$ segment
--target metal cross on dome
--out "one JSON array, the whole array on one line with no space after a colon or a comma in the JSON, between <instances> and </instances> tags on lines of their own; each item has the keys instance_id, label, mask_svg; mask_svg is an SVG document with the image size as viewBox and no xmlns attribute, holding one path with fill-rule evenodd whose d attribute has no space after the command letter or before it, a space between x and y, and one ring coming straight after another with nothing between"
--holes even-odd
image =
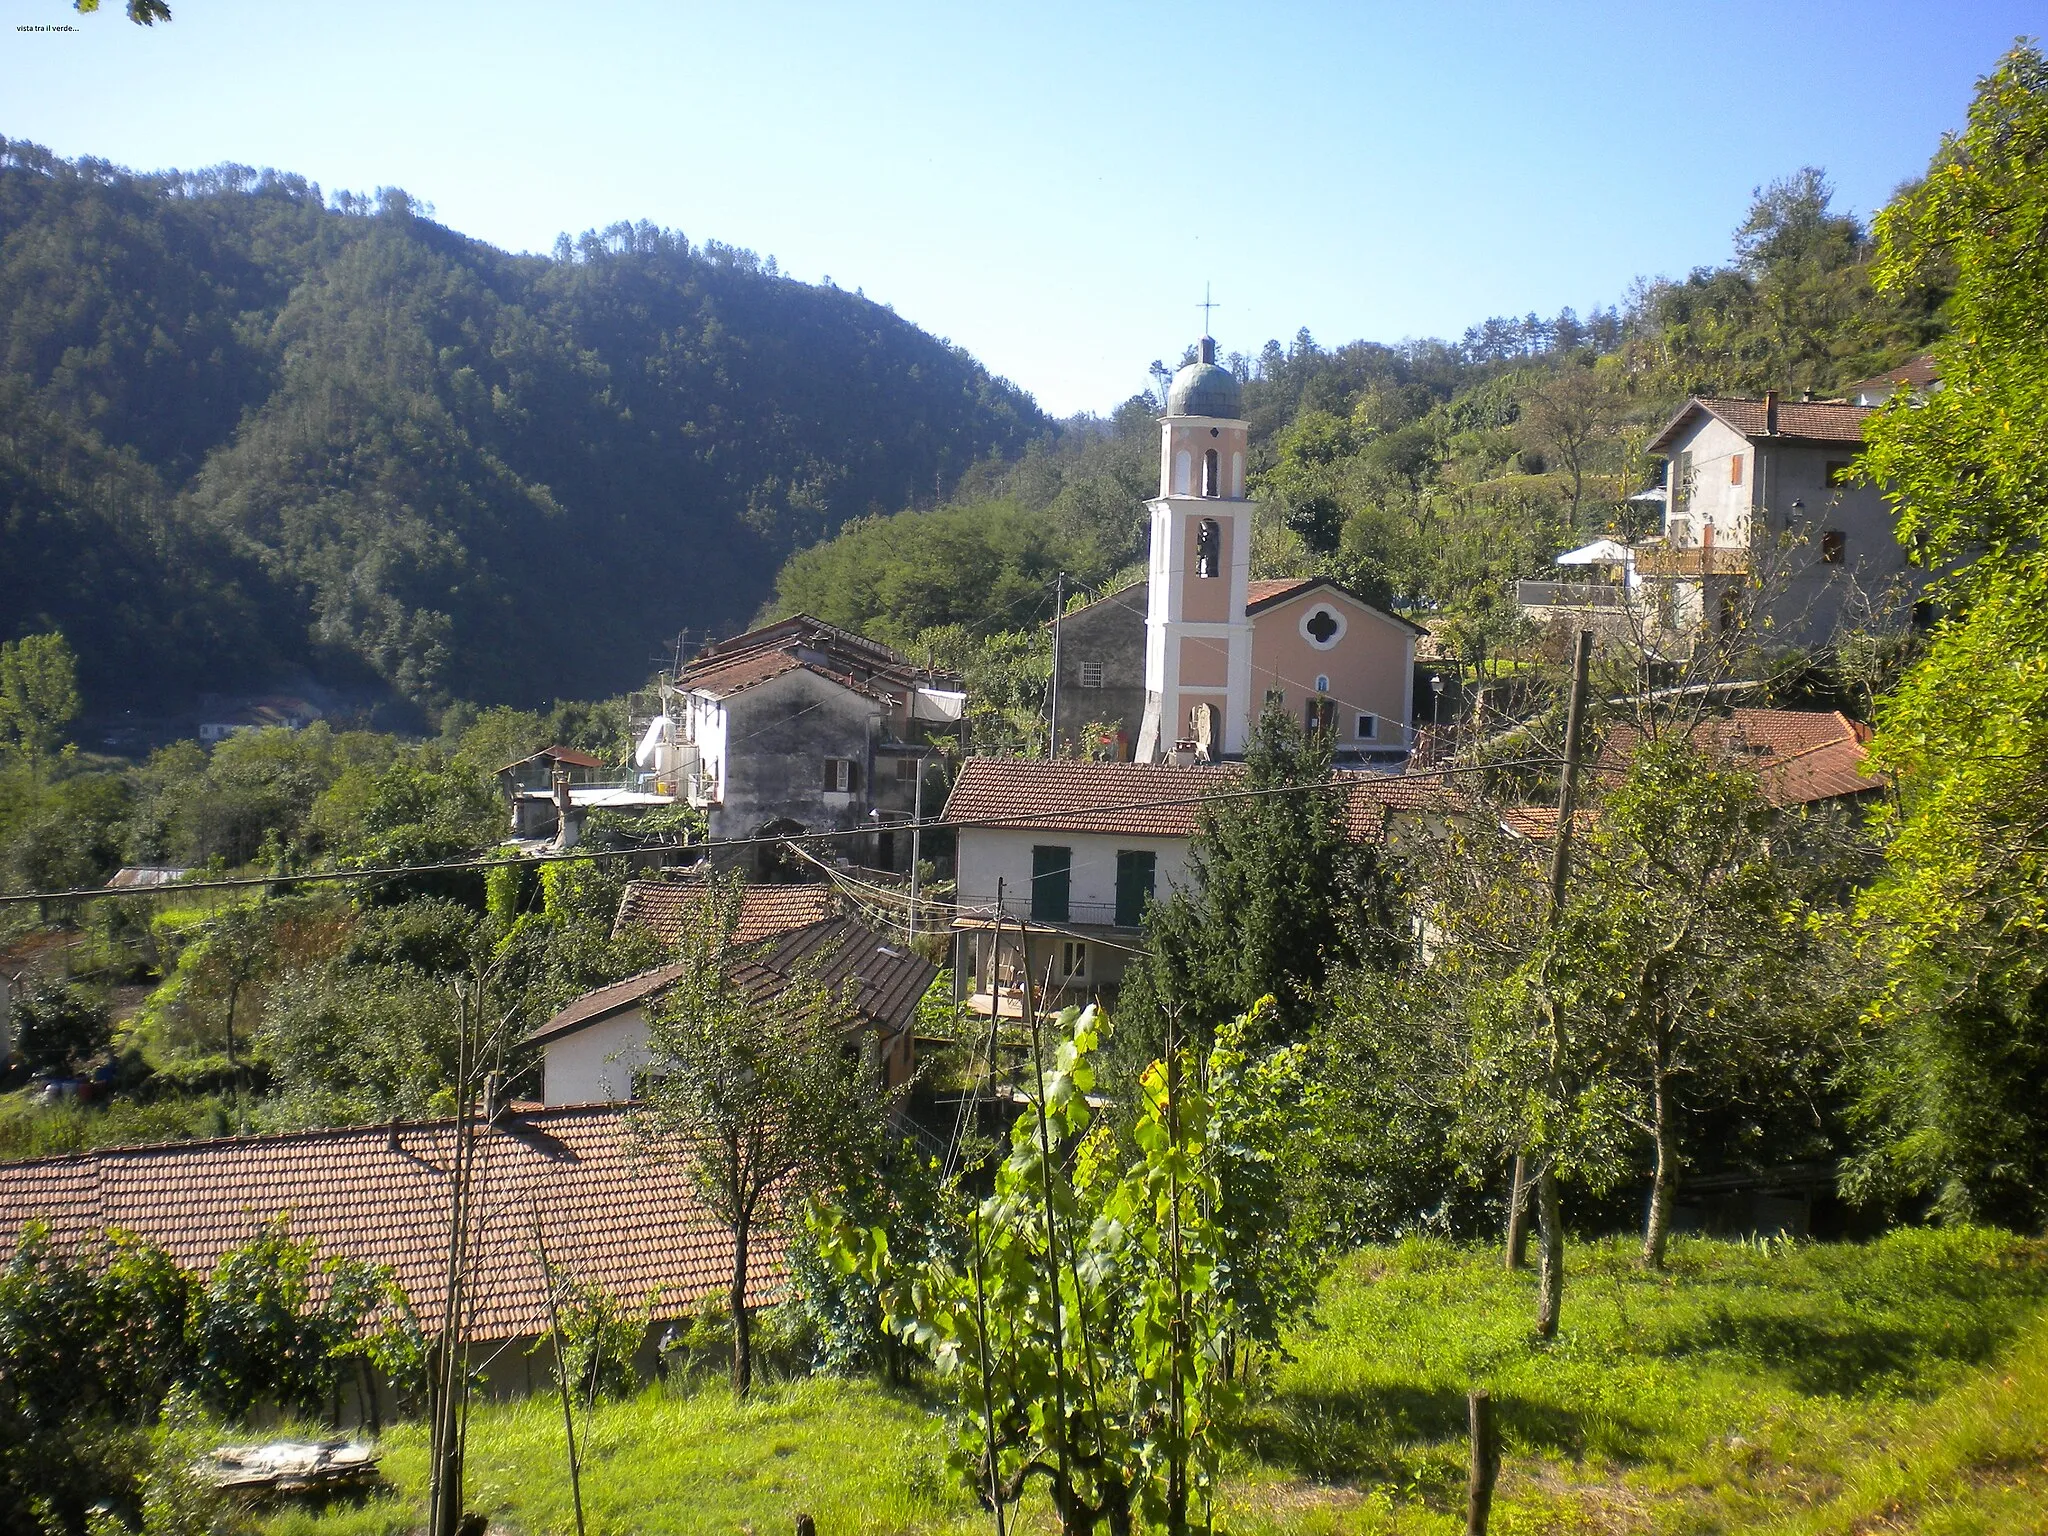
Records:
<instances>
[{"instance_id":1,"label":"metal cross on dome","mask_svg":"<svg viewBox=\"0 0 2048 1536\"><path fill-rule=\"evenodd\" d=\"M1210 284L1205 281L1205 294L1204 301L1198 306L1204 310L1204 321L1203 334L1210 335L1210 313L1214 308L1223 307L1211 300L1210 293Z\"/></svg>"}]
</instances>

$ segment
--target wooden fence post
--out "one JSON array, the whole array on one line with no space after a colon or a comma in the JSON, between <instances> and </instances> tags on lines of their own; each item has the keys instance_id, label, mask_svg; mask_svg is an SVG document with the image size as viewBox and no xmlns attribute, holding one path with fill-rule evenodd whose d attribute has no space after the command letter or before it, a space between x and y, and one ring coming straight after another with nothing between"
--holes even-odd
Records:
<instances>
[{"instance_id":1,"label":"wooden fence post","mask_svg":"<svg viewBox=\"0 0 2048 1536\"><path fill-rule=\"evenodd\" d=\"M1485 1389L1474 1389L1468 1395L1468 1413L1471 1445L1468 1472L1467 1536L1485 1536L1490 1516L1490 1508L1500 1460L1490 1395Z\"/></svg>"}]
</instances>

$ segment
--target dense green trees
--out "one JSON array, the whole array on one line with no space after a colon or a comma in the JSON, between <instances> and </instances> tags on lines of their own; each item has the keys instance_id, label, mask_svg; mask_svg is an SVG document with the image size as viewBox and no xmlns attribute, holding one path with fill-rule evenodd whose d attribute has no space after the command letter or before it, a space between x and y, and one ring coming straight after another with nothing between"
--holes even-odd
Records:
<instances>
[{"instance_id":1,"label":"dense green trees","mask_svg":"<svg viewBox=\"0 0 2048 1536\"><path fill-rule=\"evenodd\" d=\"M1887 969L1887 990L1871 1012L1876 1039L1862 1107L1880 1148L1861 1169L1869 1188L1930 1194L1941 1211L2038 1225L2048 1214L2048 967L2041 936L2048 919L2048 431L2048 63L2034 47L2017 47L1982 85L1965 132L1944 144L1924 181L1897 200L1878 221L1884 255L1877 275L1887 294L1952 279L1954 335L1938 349L1944 386L1923 403L1897 402L1871 423L1864 470L1893 489L1902 535L1940 575L1934 593L1947 610L1925 653L1880 707L1875 755L1899 784L1886 876L1866 904Z\"/></svg>"},{"instance_id":2,"label":"dense green trees","mask_svg":"<svg viewBox=\"0 0 2048 1536\"><path fill-rule=\"evenodd\" d=\"M5 142L0 162L0 639L59 626L74 637L88 695L130 701L219 680L257 680L281 661L311 663L338 681L380 681L415 699L531 703L637 683L649 646L678 627L731 628L749 616L782 557L858 515L943 491L975 460L1017 453L1043 422L1026 397L861 296L789 281L750 254L639 224L561 242L551 258L509 256L429 222L403 193L329 199L302 179L236 168L143 177Z\"/></svg>"}]
</instances>

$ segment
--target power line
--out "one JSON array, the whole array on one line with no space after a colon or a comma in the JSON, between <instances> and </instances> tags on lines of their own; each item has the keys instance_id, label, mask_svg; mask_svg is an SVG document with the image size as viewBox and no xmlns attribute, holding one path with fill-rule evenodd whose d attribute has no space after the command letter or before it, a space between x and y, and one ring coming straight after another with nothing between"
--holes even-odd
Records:
<instances>
[{"instance_id":1,"label":"power line","mask_svg":"<svg viewBox=\"0 0 2048 1536\"><path fill-rule=\"evenodd\" d=\"M100 886L0 895L0 905L178 894L200 890L233 889L398 878L428 874L524 867L547 863L603 861L665 851L697 852L708 856L721 851L773 845L807 844L874 835L870 826L794 834L778 833L694 843L463 859L420 864L185 881L150 887L117 889ZM1106 815L1121 812L1206 804L1292 793L1349 793L1354 786L1333 780L1313 783L1211 791L1190 795L1120 800L1060 808L1062 818ZM1556 766L1557 759L1545 755L1485 764L1446 766L1415 777L1441 779L1457 774L1489 773L1516 767ZM1030 812L930 822L933 828L1016 827L1030 829L1040 818ZM1402 776L1362 776L1360 783L1400 783Z\"/></svg>"}]
</instances>

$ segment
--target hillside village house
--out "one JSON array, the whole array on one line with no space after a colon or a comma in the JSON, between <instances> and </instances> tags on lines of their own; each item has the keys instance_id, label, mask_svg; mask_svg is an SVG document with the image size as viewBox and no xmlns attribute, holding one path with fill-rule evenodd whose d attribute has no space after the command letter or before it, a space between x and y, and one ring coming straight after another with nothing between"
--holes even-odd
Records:
<instances>
[{"instance_id":1,"label":"hillside village house","mask_svg":"<svg viewBox=\"0 0 2048 1536\"><path fill-rule=\"evenodd\" d=\"M1758 398L1693 397L1651 441L1647 451L1665 460L1664 486L1653 495L1664 511L1660 535L1630 547L1607 539L1558 556L1558 565L1597 571L1594 581L1520 583L1517 596L1530 617L1570 625L1628 617L1651 636L1711 636L1751 622L1783 644L1826 645L1841 631L1909 610L1917 622L1928 616L1918 600L1928 574L1910 562L1881 487L1854 482L1852 470L1871 411L1900 390L1923 392L1939 386L1931 363L1923 359L1850 387L1847 399L1782 401L1775 391Z\"/></svg>"},{"instance_id":2,"label":"hillside village house","mask_svg":"<svg viewBox=\"0 0 2048 1536\"><path fill-rule=\"evenodd\" d=\"M915 813L920 779L933 762L933 738L958 731L965 699L956 678L917 667L891 648L802 614L708 647L661 690L662 712L641 724L636 759L656 791L679 794L705 812L713 840L825 831L864 831L872 836L841 841L837 851L878 868L894 868L908 857L895 831Z\"/></svg>"},{"instance_id":3,"label":"hillside village house","mask_svg":"<svg viewBox=\"0 0 2048 1536\"><path fill-rule=\"evenodd\" d=\"M754 1000L775 996L800 969L836 993L851 984L855 1021L849 1047L869 1051L891 1088L909 1082L916 1065L915 1024L918 1006L938 971L931 963L852 919L833 917L769 935L733 963L733 982ZM580 996L527 1036L543 1053L542 1101L549 1106L626 1101L636 1097L652 1064L646 1008L683 973L680 964L668 964ZM743 908L740 944L746 949L749 923ZM756 917L752 930L759 932L765 912Z\"/></svg>"},{"instance_id":4,"label":"hillside village house","mask_svg":"<svg viewBox=\"0 0 2048 1536\"><path fill-rule=\"evenodd\" d=\"M1024 1010L1026 975L1039 1006L1055 1008L1114 993L1139 946L1144 908L1187 882L1189 851L1206 799L1236 787L1243 769L1235 763L1148 764L974 757L964 763L940 822L957 834L954 986L973 1012L1018 1015ZM1455 792L1441 776L1360 774L1342 778L1349 831L1359 841L1385 841L1401 817L1439 812L1455 802Z\"/></svg>"},{"instance_id":5,"label":"hillside village house","mask_svg":"<svg viewBox=\"0 0 2048 1536\"><path fill-rule=\"evenodd\" d=\"M592 755L554 744L498 770L497 779L510 808L512 838L520 843L566 849L580 842L586 818L592 811L609 810L630 817L677 804L679 796L625 780L627 776Z\"/></svg>"},{"instance_id":6,"label":"hillside village house","mask_svg":"<svg viewBox=\"0 0 2048 1536\"><path fill-rule=\"evenodd\" d=\"M1171 382L1161 428L1159 495L1152 501L1145 616L1144 701L1133 754L1138 761L1220 761L1242 756L1257 711L1276 701L1307 728L1332 734L1342 764L1398 766L1411 749L1414 646L1420 627L1376 608L1327 579L1254 583L1249 576L1256 504L1245 495L1246 422L1237 377L1215 363L1215 342L1204 336L1197 361L1182 368ZM1084 620L1071 647L1061 634L1062 714L1079 725L1096 716L1087 699L1090 685L1128 692L1128 641L1111 639L1128 628L1129 603L1110 598L1102 615ZM1066 693L1070 665L1077 690ZM1100 655L1086 648L1100 634Z\"/></svg>"}]
</instances>

